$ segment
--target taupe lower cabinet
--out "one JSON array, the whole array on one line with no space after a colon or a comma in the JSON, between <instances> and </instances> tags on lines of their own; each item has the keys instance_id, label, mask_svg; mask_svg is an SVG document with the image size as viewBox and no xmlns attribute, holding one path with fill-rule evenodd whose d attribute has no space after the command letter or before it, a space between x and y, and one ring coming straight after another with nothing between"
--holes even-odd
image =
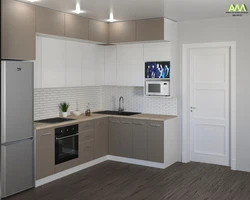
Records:
<instances>
[{"instance_id":1,"label":"taupe lower cabinet","mask_svg":"<svg viewBox=\"0 0 250 200\"><path fill-rule=\"evenodd\" d=\"M95 120L94 140L94 159L102 157L106 155L108 155L109 151L108 141L109 127L108 122L108 118L103 118L105 119L101 119Z\"/></svg>"},{"instance_id":2,"label":"taupe lower cabinet","mask_svg":"<svg viewBox=\"0 0 250 200\"><path fill-rule=\"evenodd\" d=\"M120 156L120 126L121 128L120 120L116 118L110 118L109 121L109 154L111 155Z\"/></svg>"},{"instance_id":3,"label":"taupe lower cabinet","mask_svg":"<svg viewBox=\"0 0 250 200\"><path fill-rule=\"evenodd\" d=\"M147 135L148 137L147 126L147 121L145 120L133 120L133 158L143 160L147 160L147 146L148 140Z\"/></svg>"},{"instance_id":4,"label":"taupe lower cabinet","mask_svg":"<svg viewBox=\"0 0 250 200\"><path fill-rule=\"evenodd\" d=\"M36 56L36 52L35 21L35 6L28 4L12 0L1 0L2 5L1 26L2 35L1 39L2 43L1 53L2 51L2 59L28 60L35 60Z\"/></svg>"},{"instance_id":5,"label":"taupe lower cabinet","mask_svg":"<svg viewBox=\"0 0 250 200\"><path fill-rule=\"evenodd\" d=\"M54 129L43 129L45 130L37 131L36 134L36 180L49 176L55 173L55 140Z\"/></svg>"},{"instance_id":6,"label":"taupe lower cabinet","mask_svg":"<svg viewBox=\"0 0 250 200\"><path fill-rule=\"evenodd\" d=\"M111 155L123 157L133 158L141 160L145 160L155 162L164 163L164 122L160 121L137 120L133 120L125 118L110 118L109 123L109 154Z\"/></svg>"},{"instance_id":7,"label":"taupe lower cabinet","mask_svg":"<svg viewBox=\"0 0 250 200\"><path fill-rule=\"evenodd\" d=\"M94 121L92 120L90 121L88 121L80 123L79 128L79 164L81 164L85 163L94 159Z\"/></svg>"},{"instance_id":8,"label":"taupe lower cabinet","mask_svg":"<svg viewBox=\"0 0 250 200\"><path fill-rule=\"evenodd\" d=\"M148 155L147 159L150 161L157 162L164 162L164 123L159 121L149 121L148 124L148 152L147 150Z\"/></svg>"},{"instance_id":9,"label":"taupe lower cabinet","mask_svg":"<svg viewBox=\"0 0 250 200\"><path fill-rule=\"evenodd\" d=\"M64 36L65 22L65 14L62 12L57 11L45 8L39 7L37 5L36 10L36 32L40 33L53 35L60 36Z\"/></svg>"},{"instance_id":10,"label":"taupe lower cabinet","mask_svg":"<svg viewBox=\"0 0 250 200\"><path fill-rule=\"evenodd\" d=\"M155 162L164 163L164 121L152 121L141 119L134 119L119 117L108 117L99 119L86 121L79 124L79 158L75 159L56 165L55 164L55 128L40 130L36 132L36 180L40 179L85 163L104 156L109 155Z\"/></svg>"}]
</instances>

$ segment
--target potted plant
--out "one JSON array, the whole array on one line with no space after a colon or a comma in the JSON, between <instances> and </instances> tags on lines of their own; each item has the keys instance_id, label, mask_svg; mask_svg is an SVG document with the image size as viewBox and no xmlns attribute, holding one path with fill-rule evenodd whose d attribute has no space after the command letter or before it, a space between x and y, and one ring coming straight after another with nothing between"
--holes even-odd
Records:
<instances>
[{"instance_id":1,"label":"potted plant","mask_svg":"<svg viewBox=\"0 0 250 200\"><path fill-rule=\"evenodd\" d=\"M67 117L68 115L68 109L70 105L68 104L70 103L63 102L61 103L60 103L59 107L62 113L63 118L64 117Z\"/></svg>"}]
</instances>

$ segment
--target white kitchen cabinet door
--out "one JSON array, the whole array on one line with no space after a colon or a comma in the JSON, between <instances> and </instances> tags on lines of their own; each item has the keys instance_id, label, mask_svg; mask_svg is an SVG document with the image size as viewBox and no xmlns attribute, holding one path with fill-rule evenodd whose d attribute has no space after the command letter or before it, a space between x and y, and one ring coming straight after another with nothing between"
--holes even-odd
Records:
<instances>
[{"instance_id":1,"label":"white kitchen cabinet door","mask_svg":"<svg viewBox=\"0 0 250 200\"><path fill-rule=\"evenodd\" d=\"M96 74L95 78L96 82L96 86L100 86L104 85L105 80L104 76L105 78L105 68L104 64L105 66L104 51L104 46L96 45L96 51L95 56L96 54L95 70L96 70L95 74Z\"/></svg>"},{"instance_id":2,"label":"white kitchen cabinet door","mask_svg":"<svg viewBox=\"0 0 250 200\"><path fill-rule=\"evenodd\" d=\"M116 45L112 45L110 46L106 46L105 49L105 73L105 85L117 85L117 49Z\"/></svg>"},{"instance_id":3,"label":"white kitchen cabinet door","mask_svg":"<svg viewBox=\"0 0 250 200\"><path fill-rule=\"evenodd\" d=\"M144 46L144 60L145 62L156 61L171 61L171 43L169 42L159 42L157 43L145 43Z\"/></svg>"},{"instance_id":4,"label":"white kitchen cabinet door","mask_svg":"<svg viewBox=\"0 0 250 200\"><path fill-rule=\"evenodd\" d=\"M36 60L34 62L34 88L40 88L42 87L41 78L42 80L41 75L41 58L42 54L41 56L42 44L42 38L40 37L36 37Z\"/></svg>"},{"instance_id":5,"label":"white kitchen cabinet door","mask_svg":"<svg viewBox=\"0 0 250 200\"><path fill-rule=\"evenodd\" d=\"M66 86L66 76L65 57L65 53L66 45L64 40L55 39L51 38L42 38L42 88L64 87Z\"/></svg>"},{"instance_id":6,"label":"white kitchen cabinet door","mask_svg":"<svg viewBox=\"0 0 250 200\"><path fill-rule=\"evenodd\" d=\"M70 41L66 41L66 86L69 87L74 87L81 86L82 82L82 74L81 76L82 70L82 44L78 42Z\"/></svg>"},{"instance_id":7,"label":"white kitchen cabinet door","mask_svg":"<svg viewBox=\"0 0 250 200\"><path fill-rule=\"evenodd\" d=\"M95 57L96 49L96 45L94 44L82 43L82 86L95 86L95 63L96 55Z\"/></svg>"},{"instance_id":8,"label":"white kitchen cabinet door","mask_svg":"<svg viewBox=\"0 0 250 200\"><path fill-rule=\"evenodd\" d=\"M124 86L136 86L143 87L144 85L144 71L143 50L143 44L128 44L126 45L118 45L117 48L117 85Z\"/></svg>"}]
</instances>

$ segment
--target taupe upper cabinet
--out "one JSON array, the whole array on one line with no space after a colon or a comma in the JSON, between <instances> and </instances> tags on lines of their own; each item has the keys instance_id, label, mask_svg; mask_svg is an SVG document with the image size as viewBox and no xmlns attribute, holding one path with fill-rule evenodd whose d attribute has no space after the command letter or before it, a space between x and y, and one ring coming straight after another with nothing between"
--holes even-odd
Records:
<instances>
[{"instance_id":1,"label":"taupe upper cabinet","mask_svg":"<svg viewBox=\"0 0 250 200\"><path fill-rule=\"evenodd\" d=\"M89 22L89 40L103 43L108 43L108 24L104 22L93 20L90 19Z\"/></svg>"},{"instance_id":2,"label":"taupe upper cabinet","mask_svg":"<svg viewBox=\"0 0 250 200\"><path fill-rule=\"evenodd\" d=\"M136 23L137 28L136 33L136 40L139 41L147 41L160 40L164 40L164 18L157 18L155 19L137 20Z\"/></svg>"},{"instance_id":3,"label":"taupe upper cabinet","mask_svg":"<svg viewBox=\"0 0 250 200\"><path fill-rule=\"evenodd\" d=\"M136 21L129 21L125 22L121 22L111 23L109 25L109 43L119 43L128 42L132 42L136 41Z\"/></svg>"},{"instance_id":4,"label":"taupe upper cabinet","mask_svg":"<svg viewBox=\"0 0 250 200\"><path fill-rule=\"evenodd\" d=\"M87 18L81 17L74 15L69 14L65 14L65 36L68 37L75 38L79 39L88 40L89 26L89 21Z\"/></svg>"},{"instance_id":5,"label":"taupe upper cabinet","mask_svg":"<svg viewBox=\"0 0 250 200\"><path fill-rule=\"evenodd\" d=\"M2 0L2 24L1 22L2 30L2 38L1 36L2 44L2 59L30 60L35 60L36 41L35 32L35 6L27 4L12 0Z\"/></svg>"},{"instance_id":6,"label":"taupe upper cabinet","mask_svg":"<svg viewBox=\"0 0 250 200\"><path fill-rule=\"evenodd\" d=\"M60 36L64 36L65 24L65 15L63 12L59 12L54 10L49 9L40 7L36 7L36 32L41 33L47 34Z\"/></svg>"}]
</instances>

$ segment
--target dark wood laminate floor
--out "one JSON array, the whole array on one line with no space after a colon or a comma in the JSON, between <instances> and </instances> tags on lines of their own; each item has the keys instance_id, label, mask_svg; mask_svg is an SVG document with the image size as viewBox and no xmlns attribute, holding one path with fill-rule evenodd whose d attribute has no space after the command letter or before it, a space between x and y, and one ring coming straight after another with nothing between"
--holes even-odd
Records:
<instances>
[{"instance_id":1,"label":"dark wood laminate floor","mask_svg":"<svg viewBox=\"0 0 250 200\"><path fill-rule=\"evenodd\" d=\"M250 173L232 171L227 167L197 163L191 163L187 164L177 163L164 170L134 165L109 161L100 164L71 175L38 188L32 189L7 199L8 200L126 200L161 200L165 199L178 200L228 200L232 199L239 200L245 200L250 199Z\"/></svg>"}]
</instances>

